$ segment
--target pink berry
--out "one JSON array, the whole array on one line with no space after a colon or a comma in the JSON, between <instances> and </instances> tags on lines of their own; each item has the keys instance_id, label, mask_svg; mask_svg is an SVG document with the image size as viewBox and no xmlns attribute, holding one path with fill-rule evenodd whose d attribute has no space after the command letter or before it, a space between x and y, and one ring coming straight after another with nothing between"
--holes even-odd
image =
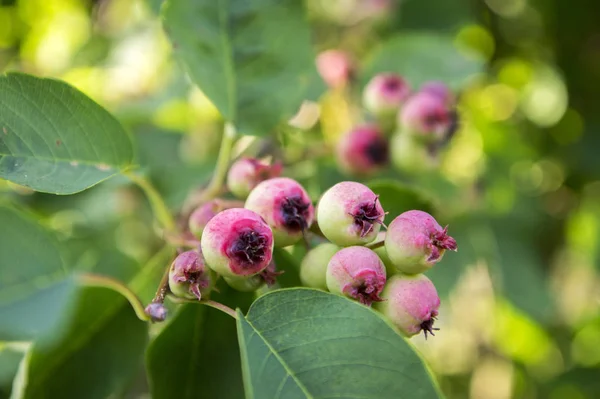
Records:
<instances>
[{"instance_id":1,"label":"pink berry","mask_svg":"<svg viewBox=\"0 0 600 399\"><path fill-rule=\"evenodd\" d=\"M368 175L380 169L388 163L389 157L389 144L387 140L376 125L363 125L354 129L340 139L337 146L337 158L339 163L344 170L350 173L358 175Z\"/></svg>"},{"instance_id":2,"label":"pink berry","mask_svg":"<svg viewBox=\"0 0 600 399\"><path fill-rule=\"evenodd\" d=\"M363 245L370 243L375 239L384 220L385 213L376 195L366 186L356 182L347 181L338 183L325 192L319 202L317 209L317 218L321 232L333 243L340 246Z\"/></svg>"},{"instance_id":3,"label":"pink berry","mask_svg":"<svg viewBox=\"0 0 600 399\"><path fill-rule=\"evenodd\" d=\"M261 182L268 179L279 176L282 170L282 163L276 163L272 165L266 162L253 158L241 158L233 163L229 170L227 177L227 188L237 197L243 199L247 197L250 192Z\"/></svg>"},{"instance_id":4,"label":"pink berry","mask_svg":"<svg viewBox=\"0 0 600 399\"><path fill-rule=\"evenodd\" d=\"M411 90L409 85L400 75L393 73L381 73L372 78L365 88L363 94L363 103L366 109L376 115L384 115L397 112L398 110L410 96Z\"/></svg>"},{"instance_id":5,"label":"pink berry","mask_svg":"<svg viewBox=\"0 0 600 399\"><path fill-rule=\"evenodd\" d=\"M373 302L382 300L379 296L384 288L386 281L386 272L385 267L379 257L369 248L358 246L351 246L340 250L331 258L327 266L326 279L327 286L330 292L343 295L356 300L368 306Z\"/></svg>"},{"instance_id":6,"label":"pink berry","mask_svg":"<svg viewBox=\"0 0 600 399\"><path fill-rule=\"evenodd\" d=\"M250 276L260 273L268 266L272 259L273 245L273 235L270 227L260 216L251 210L240 208L233 208L222 211L211 219L205 227L201 240L201 249L207 264L213 271L227 277Z\"/></svg>"},{"instance_id":7,"label":"pink berry","mask_svg":"<svg viewBox=\"0 0 600 399\"><path fill-rule=\"evenodd\" d=\"M200 206L194 210L190 216L188 224L191 233L199 239L201 238L203 230L210 219L211 219L218 213L224 209L221 204L219 200L212 200Z\"/></svg>"},{"instance_id":8,"label":"pink berry","mask_svg":"<svg viewBox=\"0 0 600 399\"><path fill-rule=\"evenodd\" d=\"M210 271L205 265L201 254L194 250L184 252L178 255L171 265L169 272L169 288L174 295L182 298L191 299L196 299L200 300L209 293L212 287L212 280Z\"/></svg>"},{"instance_id":9,"label":"pink berry","mask_svg":"<svg viewBox=\"0 0 600 399\"><path fill-rule=\"evenodd\" d=\"M419 91L423 93L428 93L436 96L442 100L445 104L450 105L454 103L455 97L453 93L449 87L444 83L440 81L429 81L422 85Z\"/></svg>"},{"instance_id":10,"label":"pink berry","mask_svg":"<svg viewBox=\"0 0 600 399\"><path fill-rule=\"evenodd\" d=\"M316 59L317 69L323 80L330 88L338 88L343 87L348 84L353 75L354 63L350 55L344 51L340 50L332 49L321 52Z\"/></svg>"},{"instance_id":11,"label":"pink berry","mask_svg":"<svg viewBox=\"0 0 600 399\"><path fill-rule=\"evenodd\" d=\"M434 285L426 276L420 274L412 276L400 275L395 275L388 279L386 286L381 296L383 301L376 304L376 308L385 316L404 334L409 337L413 336L423 331L427 339L427 333L434 335L433 331L438 329L433 327L435 319L438 315L438 311L440 304L440 300Z\"/></svg>"},{"instance_id":12,"label":"pink berry","mask_svg":"<svg viewBox=\"0 0 600 399\"><path fill-rule=\"evenodd\" d=\"M267 180L256 186L249 195L245 203L245 207L259 214L268 224L272 228L276 247L284 247L293 244L300 240L304 233L311 225L314 219L314 207L305 189L293 179L280 177Z\"/></svg>"},{"instance_id":13,"label":"pink berry","mask_svg":"<svg viewBox=\"0 0 600 399\"><path fill-rule=\"evenodd\" d=\"M441 141L453 134L457 126L457 114L453 108L437 95L429 92L421 92L409 98L402 109L399 114L399 125L404 133L411 134L423 138L428 141Z\"/></svg>"},{"instance_id":14,"label":"pink berry","mask_svg":"<svg viewBox=\"0 0 600 399\"><path fill-rule=\"evenodd\" d=\"M391 222L386 233L385 246L389 258L399 272L409 274L418 274L430 269L433 265L441 260L446 250L457 251L457 242L447 234L447 228L442 228L432 216L425 212L417 210L411 210L400 215Z\"/></svg>"}]
</instances>

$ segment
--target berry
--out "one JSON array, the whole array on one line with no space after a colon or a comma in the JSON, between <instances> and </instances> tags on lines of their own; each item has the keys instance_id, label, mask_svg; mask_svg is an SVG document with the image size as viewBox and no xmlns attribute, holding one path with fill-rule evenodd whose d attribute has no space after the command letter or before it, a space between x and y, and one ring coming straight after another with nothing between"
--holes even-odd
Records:
<instances>
[{"instance_id":1,"label":"berry","mask_svg":"<svg viewBox=\"0 0 600 399\"><path fill-rule=\"evenodd\" d=\"M399 120L398 123L403 133L411 134L428 142L441 142L453 134L457 127L458 116L455 110L444 101L439 95L429 92L419 92L407 100L404 106L398 115Z\"/></svg>"},{"instance_id":2,"label":"berry","mask_svg":"<svg viewBox=\"0 0 600 399\"><path fill-rule=\"evenodd\" d=\"M246 200L245 207L259 214L268 224L272 228L276 247L284 247L296 243L303 235L304 231L310 227L314 218L314 209L310 199L304 188L297 181L287 178L273 178L265 181L256 186Z\"/></svg>"},{"instance_id":3,"label":"berry","mask_svg":"<svg viewBox=\"0 0 600 399\"><path fill-rule=\"evenodd\" d=\"M438 315L438 311L440 304L440 300L434 285L426 276L421 274L413 276L395 275L389 279L381 296L384 300L376 305L376 308L385 316L404 334L408 337L415 335L423 331L427 339L427 333L434 335L433 331L439 329L433 327L435 319Z\"/></svg>"},{"instance_id":4,"label":"berry","mask_svg":"<svg viewBox=\"0 0 600 399\"><path fill-rule=\"evenodd\" d=\"M369 306L375 301L381 301L380 295L386 282L386 274L385 267L377 255L369 248L358 246L352 246L340 250L331 258L328 264L326 274L326 280L327 286L330 292L343 295L356 300L363 304Z\"/></svg>"},{"instance_id":5,"label":"berry","mask_svg":"<svg viewBox=\"0 0 600 399\"><path fill-rule=\"evenodd\" d=\"M439 165L438 146L432 143L428 144L418 140L413 135L402 133L394 134L390 141L390 157L393 165L401 171L413 174L428 172L436 169Z\"/></svg>"},{"instance_id":6,"label":"berry","mask_svg":"<svg viewBox=\"0 0 600 399\"><path fill-rule=\"evenodd\" d=\"M409 97L411 90L408 84L400 75L393 73L381 73L372 78L365 88L363 94L363 103L366 109L375 115L382 116L396 113L399 109Z\"/></svg>"},{"instance_id":7,"label":"berry","mask_svg":"<svg viewBox=\"0 0 600 399\"><path fill-rule=\"evenodd\" d=\"M191 233L199 239L201 238L204 229L209 220L213 217L218 213L224 209L219 200L212 200L200 206L194 210L190 216L188 224Z\"/></svg>"},{"instance_id":8,"label":"berry","mask_svg":"<svg viewBox=\"0 0 600 399\"><path fill-rule=\"evenodd\" d=\"M145 308L145 312L150 318L154 322L161 322L165 320L167 316L167 310L165 306L161 303L157 302L152 302Z\"/></svg>"},{"instance_id":9,"label":"berry","mask_svg":"<svg viewBox=\"0 0 600 399\"><path fill-rule=\"evenodd\" d=\"M300 267L300 278L303 285L309 287L327 290L326 276L327 266L332 256L340 250L340 247L330 243L324 243L319 245L307 252L302 261Z\"/></svg>"},{"instance_id":10,"label":"berry","mask_svg":"<svg viewBox=\"0 0 600 399\"><path fill-rule=\"evenodd\" d=\"M222 211L211 219L205 227L201 240L201 248L207 265L214 271L226 277L252 276L261 272L268 266L272 259L273 245L273 235L271 229L260 216L251 210L240 208L233 208Z\"/></svg>"},{"instance_id":11,"label":"berry","mask_svg":"<svg viewBox=\"0 0 600 399\"><path fill-rule=\"evenodd\" d=\"M322 52L317 56L316 61L317 69L324 82L331 88L340 88L346 86L352 77L353 73L353 62L349 54L341 50L330 49Z\"/></svg>"},{"instance_id":12,"label":"berry","mask_svg":"<svg viewBox=\"0 0 600 399\"><path fill-rule=\"evenodd\" d=\"M201 254L194 250L184 252L178 255L171 265L169 272L169 288L174 295L181 298L190 299L196 299L200 300L210 292L213 280L210 271L205 265Z\"/></svg>"},{"instance_id":13,"label":"berry","mask_svg":"<svg viewBox=\"0 0 600 399\"><path fill-rule=\"evenodd\" d=\"M245 292L253 292L260 288L264 285L271 286L276 283L276 277L283 272L276 272L275 263L271 261L267 268L260 273L256 275L248 277L224 277L224 279L228 285L238 291Z\"/></svg>"},{"instance_id":14,"label":"berry","mask_svg":"<svg viewBox=\"0 0 600 399\"><path fill-rule=\"evenodd\" d=\"M370 243L376 238L384 219L385 214L376 195L365 185L355 182L346 181L338 183L325 192L319 202L317 209L317 219L321 230L325 237L335 244L340 246L363 245Z\"/></svg>"},{"instance_id":15,"label":"berry","mask_svg":"<svg viewBox=\"0 0 600 399\"><path fill-rule=\"evenodd\" d=\"M389 144L387 140L376 125L364 125L354 129L340 139L337 146L337 158L340 165L347 172L358 175L369 175L387 165L389 158Z\"/></svg>"},{"instance_id":16,"label":"berry","mask_svg":"<svg viewBox=\"0 0 600 399\"><path fill-rule=\"evenodd\" d=\"M272 165L260 160L253 158L241 158L233 163L230 168L227 177L227 187L232 194L239 198L244 199L260 182L280 175L282 170L282 163L276 163Z\"/></svg>"},{"instance_id":17,"label":"berry","mask_svg":"<svg viewBox=\"0 0 600 399\"><path fill-rule=\"evenodd\" d=\"M440 81L429 81L422 85L419 92L432 94L436 96L442 100L445 104L450 105L454 103L455 97L453 93L449 87L444 83Z\"/></svg>"},{"instance_id":18,"label":"berry","mask_svg":"<svg viewBox=\"0 0 600 399\"><path fill-rule=\"evenodd\" d=\"M411 210L400 215L391 222L386 233L385 248L391 262L395 265L398 272L409 274L418 274L430 269L433 265L441 260L446 250L457 251L457 245L455 240L447 234L447 228L442 228L432 216L425 212L416 210Z\"/></svg>"}]
</instances>

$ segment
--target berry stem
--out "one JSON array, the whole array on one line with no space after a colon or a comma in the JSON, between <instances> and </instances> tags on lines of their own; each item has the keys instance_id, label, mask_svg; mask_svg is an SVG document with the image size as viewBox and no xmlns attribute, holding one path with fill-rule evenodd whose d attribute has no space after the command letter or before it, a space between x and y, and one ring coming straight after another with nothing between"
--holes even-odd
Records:
<instances>
[{"instance_id":1,"label":"berry stem","mask_svg":"<svg viewBox=\"0 0 600 399\"><path fill-rule=\"evenodd\" d=\"M145 176L129 171L123 173L144 192L151 206L156 219L168 233L175 230L176 225L172 215L171 214L162 197L147 178Z\"/></svg>"},{"instance_id":2,"label":"berry stem","mask_svg":"<svg viewBox=\"0 0 600 399\"><path fill-rule=\"evenodd\" d=\"M221 193L230 164L233 145L237 136L236 129L230 122L226 122L225 125L215 169L211 180L208 185L198 192L191 193L186 200L182 208L182 212L183 217L186 221L193 209L199 205L211 200L217 197Z\"/></svg>"},{"instance_id":3,"label":"berry stem","mask_svg":"<svg viewBox=\"0 0 600 399\"><path fill-rule=\"evenodd\" d=\"M203 193L203 200L209 200L217 196L220 192L224 184L230 161L232 148L236 137L236 130L232 123L227 122L225 125L217 161L215 170L212 179L206 188Z\"/></svg>"},{"instance_id":4,"label":"berry stem","mask_svg":"<svg viewBox=\"0 0 600 399\"><path fill-rule=\"evenodd\" d=\"M376 242L365 246L368 248L371 249L376 249L384 246L385 244L385 240L377 242Z\"/></svg>"},{"instance_id":5,"label":"berry stem","mask_svg":"<svg viewBox=\"0 0 600 399\"><path fill-rule=\"evenodd\" d=\"M220 310L225 313L237 320L237 315L235 311L227 306L218 302L211 300L203 300L199 302L201 303L214 308Z\"/></svg>"}]
</instances>

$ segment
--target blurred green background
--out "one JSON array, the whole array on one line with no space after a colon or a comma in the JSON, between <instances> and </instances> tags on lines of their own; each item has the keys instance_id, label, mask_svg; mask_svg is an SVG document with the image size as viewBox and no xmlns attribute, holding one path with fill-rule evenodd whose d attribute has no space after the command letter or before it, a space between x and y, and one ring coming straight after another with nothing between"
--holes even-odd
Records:
<instances>
[{"instance_id":1,"label":"blurred green background","mask_svg":"<svg viewBox=\"0 0 600 399\"><path fill-rule=\"evenodd\" d=\"M407 0L399 2L380 0L306 0L316 52L334 47L349 51L367 71L372 50L403 32L428 31L449 37L460 53L485 61L484 73L476 74L460 87L463 124L445 153L439 173L414 177L391 172L385 176L401 180L433 199L437 216L459 243L459 253L449 255L429 274L442 296L440 331L433 339L416 338L412 340L430 364L448 398L600 398L600 131L600 2L592 0ZM137 161L176 212L190 191L204 183L210 176L222 129L220 115L199 89L193 87L174 60L159 19L160 0L0 0L0 69L60 78L75 86L115 114L135 134ZM16 203L31 210L61 238L67 263L75 268L105 274L126 282L159 252L162 244L150 228L151 212L142 193L123 178L114 178L82 193L66 197L36 193L0 180L0 201ZM344 178L327 155L307 160L305 156L321 139L332 145L342 132L361 119L348 93L328 92L322 98L321 123L309 132L283 128L260 145L282 144L282 154L291 165L286 173L304 182L314 199L332 183ZM19 356L4 348L0 353L0 386L9 387ZM436 62L453 62L442 54L431 53ZM396 53L398 62L411 62L410 54ZM242 140L237 152L252 140ZM437 48L432 38L431 52Z\"/></svg>"}]
</instances>

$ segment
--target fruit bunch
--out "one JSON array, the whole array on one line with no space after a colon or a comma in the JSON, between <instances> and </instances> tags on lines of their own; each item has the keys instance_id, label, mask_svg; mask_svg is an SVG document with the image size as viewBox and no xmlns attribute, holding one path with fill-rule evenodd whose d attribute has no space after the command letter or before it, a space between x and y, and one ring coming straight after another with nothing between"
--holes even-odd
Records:
<instances>
[{"instance_id":1,"label":"fruit bunch","mask_svg":"<svg viewBox=\"0 0 600 399\"><path fill-rule=\"evenodd\" d=\"M380 171L391 162L399 171L407 173L419 173L435 169L439 164L440 153L459 127L459 115L457 111L456 96L446 84L438 81L430 81L423 84L415 91L403 77L393 72L385 72L374 76L366 85L362 93L362 109L367 115L363 119L368 120L347 131L337 143L335 152L339 166L346 173L358 176L368 176ZM356 69L351 56L340 50L327 50L319 55L317 62L321 76L333 91L351 84Z\"/></svg>"},{"instance_id":2,"label":"fruit bunch","mask_svg":"<svg viewBox=\"0 0 600 399\"><path fill-rule=\"evenodd\" d=\"M456 250L456 243L430 214L415 209L397 216L386 228L384 220L386 215L377 194L359 182L345 181L334 185L323 194L315 207L306 190L295 180L279 176L282 166L244 157L231 166L227 184L233 194L244 200L243 207L232 201L214 200L199 206L189 217L189 229L200 241L197 249L180 253L170 266L168 287L172 295L187 300L200 300L208 298L217 278L221 277L232 288L242 291L254 291L274 284L279 273L273 259L274 247L287 247L303 240L308 249L300 265L300 278L304 286L325 290L344 296L380 311L407 337L423 331L433 333L433 325L440 303L435 287L422 273L441 260L446 250Z\"/></svg>"}]
</instances>

